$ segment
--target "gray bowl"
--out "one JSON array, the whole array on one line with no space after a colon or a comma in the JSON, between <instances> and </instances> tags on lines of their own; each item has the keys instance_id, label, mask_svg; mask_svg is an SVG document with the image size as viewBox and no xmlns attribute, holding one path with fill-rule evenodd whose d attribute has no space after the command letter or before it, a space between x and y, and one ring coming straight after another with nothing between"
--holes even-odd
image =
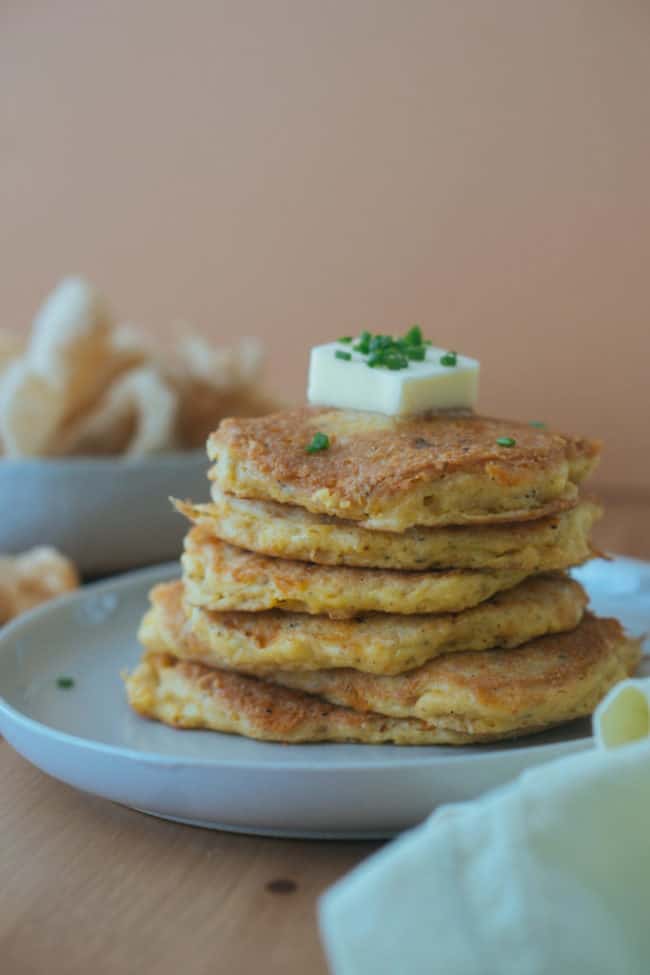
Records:
<instances>
[{"instance_id":1,"label":"gray bowl","mask_svg":"<svg viewBox=\"0 0 650 975\"><path fill-rule=\"evenodd\" d=\"M209 462L204 450L182 452L173 452L135 459L121 457L0 460L0 506L4 516L0 521L0 552L13 553L38 545L52 545L73 559L85 576L122 571L179 557L188 523L171 507L169 496L207 501L209 490L206 474Z\"/></svg>"}]
</instances>

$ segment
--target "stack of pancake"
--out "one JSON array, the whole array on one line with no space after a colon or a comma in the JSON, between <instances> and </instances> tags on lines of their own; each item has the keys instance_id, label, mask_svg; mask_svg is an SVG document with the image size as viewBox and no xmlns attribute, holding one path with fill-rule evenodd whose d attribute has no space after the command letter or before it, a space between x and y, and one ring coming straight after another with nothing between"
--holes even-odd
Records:
<instances>
[{"instance_id":1,"label":"stack of pancake","mask_svg":"<svg viewBox=\"0 0 650 975\"><path fill-rule=\"evenodd\" d=\"M140 713L178 727L205 728L284 742L345 741L464 745L532 733L591 712L610 687L636 669L640 644L625 636L618 621L591 616L584 591L566 572L591 556L590 531L601 509L579 495L578 486L598 462L598 443L548 432L539 425L495 420L465 413L400 419L376 414L309 407L252 419L225 420L208 441L213 496L210 504L176 503L193 524L186 538L182 580L155 587L140 633L145 656L126 682L130 704Z\"/></svg>"}]
</instances>

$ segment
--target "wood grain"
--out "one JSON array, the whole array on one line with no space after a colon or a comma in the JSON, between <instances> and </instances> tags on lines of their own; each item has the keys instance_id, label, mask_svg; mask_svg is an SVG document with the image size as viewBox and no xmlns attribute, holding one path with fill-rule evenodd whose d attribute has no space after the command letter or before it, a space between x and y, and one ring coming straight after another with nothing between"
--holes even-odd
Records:
<instances>
[{"instance_id":1,"label":"wood grain","mask_svg":"<svg viewBox=\"0 0 650 975\"><path fill-rule=\"evenodd\" d=\"M273 840L207 831L160 821L78 792L39 773L0 740L0 970L3 975L41 975L45 972L69 975L146 975L149 971L161 975L259 975L326 975L327 967L318 938L315 909L317 897L329 885L377 848L377 844ZM599 545L614 551L650 557L650 500L639 495L624 497L614 494L607 498L609 513L599 530Z\"/></svg>"},{"instance_id":2,"label":"wood grain","mask_svg":"<svg viewBox=\"0 0 650 975\"><path fill-rule=\"evenodd\" d=\"M30 767L3 741L0 750L3 787L0 800L1 861L0 878L0 967L4 975L60 971L70 975L113 975L119 973L249 973L259 972L326 973L315 924L315 903L320 892L372 850L372 844L326 843L265 839L208 831L164 822L76 792Z\"/></svg>"}]
</instances>

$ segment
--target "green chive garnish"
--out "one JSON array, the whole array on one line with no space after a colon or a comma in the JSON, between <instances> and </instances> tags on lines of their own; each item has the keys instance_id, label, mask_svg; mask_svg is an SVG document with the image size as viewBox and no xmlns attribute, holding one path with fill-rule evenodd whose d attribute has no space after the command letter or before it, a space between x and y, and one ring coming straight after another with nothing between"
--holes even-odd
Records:
<instances>
[{"instance_id":1,"label":"green chive garnish","mask_svg":"<svg viewBox=\"0 0 650 975\"><path fill-rule=\"evenodd\" d=\"M516 440L511 437L500 437L495 441L499 446L506 447L510 448L516 446Z\"/></svg>"},{"instance_id":2,"label":"green chive garnish","mask_svg":"<svg viewBox=\"0 0 650 975\"><path fill-rule=\"evenodd\" d=\"M57 687L63 689L69 689L75 686L75 682L74 678L67 676L59 676L56 681Z\"/></svg>"},{"instance_id":3,"label":"green chive garnish","mask_svg":"<svg viewBox=\"0 0 650 975\"><path fill-rule=\"evenodd\" d=\"M404 337L407 344L415 346L422 345L423 341L422 332L419 325L413 325L407 332Z\"/></svg>"},{"instance_id":4,"label":"green chive garnish","mask_svg":"<svg viewBox=\"0 0 650 975\"><path fill-rule=\"evenodd\" d=\"M346 361L350 361L352 357L351 353L340 350L335 351L335 357L342 360Z\"/></svg>"},{"instance_id":5,"label":"green chive garnish","mask_svg":"<svg viewBox=\"0 0 650 975\"><path fill-rule=\"evenodd\" d=\"M305 448L308 453L313 453L328 449L330 445L329 437L325 434L321 432L317 432L314 436L310 444Z\"/></svg>"},{"instance_id":6,"label":"green chive garnish","mask_svg":"<svg viewBox=\"0 0 650 975\"><path fill-rule=\"evenodd\" d=\"M388 355L384 357L383 365L390 370L397 371L408 367L408 359L402 355Z\"/></svg>"},{"instance_id":7,"label":"green chive garnish","mask_svg":"<svg viewBox=\"0 0 650 975\"><path fill-rule=\"evenodd\" d=\"M457 367L457 353L453 351L443 354L440 358L440 364L447 367Z\"/></svg>"},{"instance_id":8,"label":"green chive garnish","mask_svg":"<svg viewBox=\"0 0 650 975\"><path fill-rule=\"evenodd\" d=\"M353 346L354 350L366 355L370 352L370 345L372 337L370 332L366 331L362 331L357 344Z\"/></svg>"},{"instance_id":9,"label":"green chive garnish","mask_svg":"<svg viewBox=\"0 0 650 975\"><path fill-rule=\"evenodd\" d=\"M353 340L352 336L345 336L343 337L342 337L337 340L339 343L350 344Z\"/></svg>"},{"instance_id":10,"label":"green chive garnish","mask_svg":"<svg viewBox=\"0 0 650 975\"><path fill-rule=\"evenodd\" d=\"M546 423L545 423L541 421L529 421L529 426L539 429L546 429Z\"/></svg>"},{"instance_id":11,"label":"green chive garnish","mask_svg":"<svg viewBox=\"0 0 650 975\"><path fill-rule=\"evenodd\" d=\"M411 361L425 361L427 357L427 347L432 345L431 341L423 339L420 325L414 325L402 336L397 338L383 334L374 334L364 329L355 340L345 336L337 341L345 343L354 342L352 349L365 357L366 365L370 368L382 368L394 371L408 368ZM440 361L444 365L452 367L457 365L457 355L454 351L443 354ZM342 351L335 351L336 358L347 360L349 353Z\"/></svg>"}]
</instances>

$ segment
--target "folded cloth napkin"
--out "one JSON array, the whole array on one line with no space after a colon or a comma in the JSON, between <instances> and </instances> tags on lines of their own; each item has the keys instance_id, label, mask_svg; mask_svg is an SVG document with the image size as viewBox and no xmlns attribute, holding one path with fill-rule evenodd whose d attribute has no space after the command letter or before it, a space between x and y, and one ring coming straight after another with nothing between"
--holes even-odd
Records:
<instances>
[{"instance_id":1,"label":"folded cloth napkin","mask_svg":"<svg viewBox=\"0 0 650 975\"><path fill-rule=\"evenodd\" d=\"M333 975L521 975L649 975L650 966L650 680L621 682L601 705L594 719L596 750L564 758L526 772L514 782L473 801L439 808L424 825L402 836L326 892L320 903L321 928Z\"/></svg>"}]
</instances>

